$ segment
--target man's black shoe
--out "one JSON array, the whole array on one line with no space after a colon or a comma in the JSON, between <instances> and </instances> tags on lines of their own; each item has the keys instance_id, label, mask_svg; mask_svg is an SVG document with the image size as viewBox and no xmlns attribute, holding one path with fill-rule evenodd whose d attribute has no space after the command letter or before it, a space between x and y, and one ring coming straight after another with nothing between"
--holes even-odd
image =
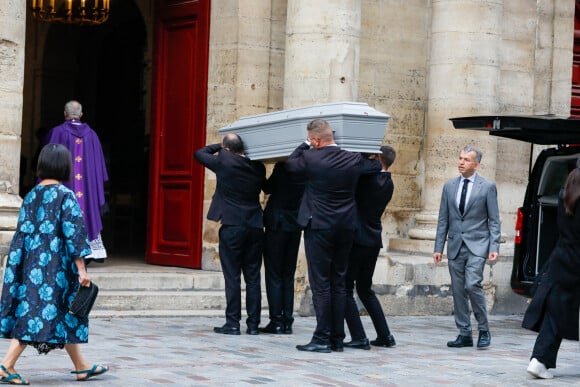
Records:
<instances>
[{"instance_id":1,"label":"man's black shoe","mask_svg":"<svg viewBox=\"0 0 580 387\"><path fill-rule=\"evenodd\" d=\"M342 343L335 343L331 344L331 350L335 352L343 352L344 350L344 344Z\"/></svg>"},{"instance_id":2,"label":"man's black shoe","mask_svg":"<svg viewBox=\"0 0 580 387\"><path fill-rule=\"evenodd\" d=\"M392 347L396 345L396 342L393 335L391 334L385 339L381 338L377 338L377 339L370 342L371 345L373 346L384 347L388 347L386 348Z\"/></svg>"},{"instance_id":3,"label":"man's black shoe","mask_svg":"<svg viewBox=\"0 0 580 387\"><path fill-rule=\"evenodd\" d=\"M459 335L458 336L455 341L448 341L447 344L448 347L456 348L465 347L473 347L473 341L471 336L467 336Z\"/></svg>"},{"instance_id":4,"label":"man's black shoe","mask_svg":"<svg viewBox=\"0 0 580 387\"><path fill-rule=\"evenodd\" d=\"M282 325L274 323L275 322L270 322L264 327L259 329L261 333L277 334L281 334L283 333L283 329Z\"/></svg>"},{"instance_id":5,"label":"man's black shoe","mask_svg":"<svg viewBox=\"0 0 580 387\"><path fill-rule=\"evenodd\" d=\"M283 334L292 334L293 332L292 327L292 323L284 323Z\"/></svg>"},{"instance_id":6,"label":"man's black shoe","mask_svg":"<svg viewBox=\"0 0 580 387\"><path fill-rule=\"evenodd\" d=\"M298 345L296 346L297 350L302 351L314 352L323 353L331 353L332 351L330 345L326 344L319 344L311 342L305 345Z\"/></svg>"},{"instance_id":7,"label":"man's black shoe","mask_svg":"<svg viewBox=\"0 0 580 387\"><path fill-rule=\"evenodd\" d=\"M370 350L371 346L370 346L368 338L364 338L362 339L352 340L349 342L344 343L344 346L348 348L354 348L359 349Z\"/></svg>"},{"instance_id":8,"label":"man's black shoe","mask_svg":"<svg viewBox=\"0 0 580 387\"><path fill-rule=\"evenodd\" d=\"M240 331L239 327L233 327L225 325L221 326L223 327L214 327L214 331L215 333L231 335L240 335Z\"/></svg>"},{"instance_id":9,"label":"man's black shoe","mask_svg":"<svg viewBox=\"0 0 580 387\"><path fill-rule=\"evenodd\" d=\"M477 344L477 348L482 349L487 348L490 346L491 342L491 336L489 331L487 330L481 330L480 332L479 330L479 335Z\"/></svg>"},{"instance_id":10,"label":"man's black shoe","mask_svg":"<svg viewBox=\"0 0 580 387\"><path fill-rule=\"evenodd\" d=\"M250 335L258 335L260 332L257 326L255 327L248 327L246 333Z\"/></svg>"}]
</instances>

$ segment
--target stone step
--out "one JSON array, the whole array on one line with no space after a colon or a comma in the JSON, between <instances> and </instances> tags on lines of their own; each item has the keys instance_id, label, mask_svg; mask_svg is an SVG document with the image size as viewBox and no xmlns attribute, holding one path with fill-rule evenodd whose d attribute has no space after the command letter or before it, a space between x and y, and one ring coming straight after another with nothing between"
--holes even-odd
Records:
<instances>
[{"instance_id":1,"label":"stone step","mask_svg":"<svg viewBox=\"0 0 580 387\"><path fill-rule=\"evenodd\" d=\"M90 314L90 317L102 318L137 317L223 317L225 312L222 310L198 310L194 309L184 310L170 310L166 309L160 310L107 310L93 309ZM267 313L262 312L262 319L267 318ZM244 311L242 311L243 320L245 318Z\"/></svg>"},{"instance_id":2,"label":"stone step","mask_svg":"<svg viewBox=\"0 0 580 387\"><path fill-rule=\"evenodd\" d=\"M225 304L225 296L223 291L208 291L204 290L194 291L141 290L140 291L128 290L106 290L100 292L95 305L95 309L104 310L152 310L156 309L163 310L180 310L195 309L199 310L214 309L223 309Z\"/></svg>"},{"instance_id":3,"label":"stone step","mask_svg":"<svg viewBox=\"0 0 580 387\"><path fill-rule=\"evenodd\" d=\"M216 271L206 271L139 264L129 264L112 261L112 265L104 265L92 264L89 268L89 274L91 278L99 287L99 295L90 316L99 317L152 316L223 316L226 307L225 292L225 285L222 272ZM262 297L263 311L267 314L267 302L263 273L262 275ZM242 278L241 284L242 290L242 310L245 310L245 284Z\"/></svg>"},{"instance_id":4,"label":"stone step","mask_svg":"<svg viewBox=\"0 0 580 387\"><path fill-rule=\"evenodd\" d=\"M226 306L225 291L219 290L100 290L91 315L104 317L111 316L199 316L220 316L224 314ZM262 309L267 312L267 300L265 292L262 292ZM242 310L245 310L245 292L242 290Z\"/></svg>"},{"instance_id":5,"label":"stone step","mask_svg":"<svg viewBox=\"0 0 580 387\"><path fill-rule=\"evenodd\" d=\"M166 273L144 272L136 272L132 273L108 271L110 272L91 272L90 275L92 280L103 290L131 290L135 291L140 290L213 290L224 289L224 280L221 272L210 272L192 271L192 273Z\"/></svg>"},{"instance_id":6,"label":"stone step","mask_svg":"<svg viewBox=\"0 0 580 387\"><path fill-rule=\"evenodd\" d=\"M223 316L226 306L223 274L218 271L206 271L146 265L136 265L104 266L95 265L89 267L89 273L92 279L100 288L99 296L92 311L91 316L107 317L120 316ZM267 300L264 281L264 273L262 273L262 312L267 318ZM387 273L387 259L379 259L377 266L377 273ZM378 287L387 279L380 275L375 275L375 283ZM242 312L245 308L245 285L242 278Z\"/></svg>"}]
</instances>

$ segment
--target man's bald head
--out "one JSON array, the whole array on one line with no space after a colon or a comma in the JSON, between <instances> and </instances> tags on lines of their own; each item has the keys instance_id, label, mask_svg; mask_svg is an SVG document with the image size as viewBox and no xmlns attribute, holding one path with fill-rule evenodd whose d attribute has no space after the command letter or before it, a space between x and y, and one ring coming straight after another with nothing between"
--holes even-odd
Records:
<instances>
[{"instance_id":1,"label":"man's bald head","mask_svg":"<svg viewBox=\"0 0 580 387\"><path fill-rule=\"evenodd\" d=\"M223 138L222 143L222 147L225 149L237 154L244 154L244 144L241 138L235 133L227 133Z\"/></svg>"}]
</instances>

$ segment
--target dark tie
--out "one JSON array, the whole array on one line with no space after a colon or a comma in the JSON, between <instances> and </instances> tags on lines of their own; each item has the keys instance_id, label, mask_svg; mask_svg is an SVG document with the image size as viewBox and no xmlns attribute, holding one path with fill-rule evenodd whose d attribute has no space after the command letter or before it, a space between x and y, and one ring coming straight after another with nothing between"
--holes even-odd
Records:
<instances>
[{"instance_id":1,"label":"dark tie","mask_svg":"<svg viewBox=\"0 0 580 387\"><path fill-rule=\"evenodd\" d=\"M467 195L468 183L471 181L468 179L464 179L461 194L459 206L459 210L462 215L463 215L465 207L466 195Z\"/></svg>"}]
</instances>

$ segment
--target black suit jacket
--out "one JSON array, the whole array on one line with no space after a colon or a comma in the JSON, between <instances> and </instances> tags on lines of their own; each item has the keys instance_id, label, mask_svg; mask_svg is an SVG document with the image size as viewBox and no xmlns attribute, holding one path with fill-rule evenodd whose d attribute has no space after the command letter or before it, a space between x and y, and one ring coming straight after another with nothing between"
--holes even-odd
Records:
<instances>
[{"instance_id":1,"label":"black suit jacket","mask_svg":"<svg viewBox=\"0 0 580 387\"><path fill-rule=\"evenodd\" d=\"M304 177L300 174L288 172L284 162L277 162L275 167L264 188L265 193L270 194L264 213L264 226L272 230L278 230L288 232L296 232L302 229L297 220L299 207L304 190Z\"/></svg>"},{"instance_id":2,"label":"black suit jacket","mask_svg":"<svg viewBox=\"0 0 580 387\"><path fill-rule=\"evenodd\" d=\"M362 176L359 180L356 193L356 199L359 221L359 227L355 236L355 243L365 246L382 248L382 226L381 217L393 194L394 186L390 172L385 171L374 175Z\"/></svg>"},{"instance_id":3,"label":"black suit jacket","mask_svg":"<svg viewBox=\"0 0 580 387\"><path fill-rule=\"evenodd\" d=\"M356 204L354 199L357 182L361 175L377 173L381 169L380 162L364 158L360 153L355 153L343 150L336 146L327 146L317 149L309 149L308 145L304 143L295 149L286 162L287 169L291 172L304 174L306 181L305 189L298 215L298 223L303 227L308 226L309 222L312 229L321 229L340 228L354 230L357 226Z\"/></svg>"},{"instance_id":4,"label":"black suit jacket","mask_svg":"<svg viewBox=\"0 0 580 387\"><path fill-rule=\"evenodd\" d=\"M266 182L265 167L261 162L249 160L245 157L223 149L221 144L213 144L202 148L195 152L194 156L196 160L216 174L217 178L216 188L207 216L208 220L219 221L225 225L241 225L249 227L263 228L262 209L259 199L260 193Z\"/></svg>"}]
</instances>

